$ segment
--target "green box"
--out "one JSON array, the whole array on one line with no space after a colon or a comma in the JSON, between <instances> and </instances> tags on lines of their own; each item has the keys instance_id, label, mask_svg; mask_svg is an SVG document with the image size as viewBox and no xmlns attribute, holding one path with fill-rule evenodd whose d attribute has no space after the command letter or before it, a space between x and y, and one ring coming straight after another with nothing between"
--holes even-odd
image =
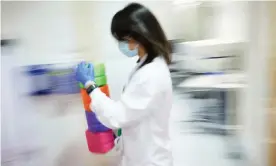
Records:
<instances>
[{"instance_id":1,"label":"green box","mask_svg":"<svg viewBox=\"0 0 276 166\"><path fill-rule=\"evenodd\" d=\"M98 86L103 86L107 84L107 79L105 75L105 65L102 63L96 63L98 64L94 64L94 70L95 82L97 85ZM79 87L83 89L84 87L85 86L81 83L79 83Z\"/></svg>"},{"instance_id":2,"label":"green box","mask_svg":"<svg viewBox=\"0 0 276 166\"><path fill-rule=\"evenodd\" d=\"M96 85L100 87L106 85L107 83L107 78L104 74L103 76L95 77L95 83L98 84Z\"/></svg>"},{"instance_id":3,"label":"green box","mask_svg":"<svg viewBox=\"0 0 276 166\"><path fill-rule=\"evenodd\" d=\"M94 64L94 76L97 77L104 76L105 74L105 65L102 63L97 63L99 64Z\"/></svg>"}]
</instances>

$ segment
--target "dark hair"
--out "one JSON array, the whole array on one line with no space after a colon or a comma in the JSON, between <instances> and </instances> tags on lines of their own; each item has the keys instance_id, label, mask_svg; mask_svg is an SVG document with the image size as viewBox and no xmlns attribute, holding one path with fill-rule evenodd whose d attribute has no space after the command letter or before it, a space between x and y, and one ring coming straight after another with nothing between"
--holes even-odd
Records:
<instances>
[{"instance_id":1,"label":"dark hair","mask_svg":"<svg viewBox=\"0 0 276 166\"><path fill-rule=\"evenodd\" d=\"M148 54L147 58L141 67L149 63L151 63L154 58L158 56L162 56L166 61L168 65L171 61L171 48L169 43L158 21L154 15L148 9L142 5L137 3L131 3L121 10L117 12L114 16L112 20L111 27L111 32L114 38L119 41L123 41L125 37L131 37L145 47Z\"/></svg>"}]
</instances>

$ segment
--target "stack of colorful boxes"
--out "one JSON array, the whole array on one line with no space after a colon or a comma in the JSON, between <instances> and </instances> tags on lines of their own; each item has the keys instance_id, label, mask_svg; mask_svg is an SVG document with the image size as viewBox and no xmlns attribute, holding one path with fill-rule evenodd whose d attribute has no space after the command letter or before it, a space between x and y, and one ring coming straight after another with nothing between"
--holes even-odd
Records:
<instances>
[{"instance_id":1,"label":"stack of colorful boxes","mask_svg":"<svg viewBox=\"0 0 276 166\"><path fill-rule=\"evenodd\" d=\"M94 112L90 109L90 105L93 101L86 92L86 91L81 83L80 85L81 91L81 95L82 97L85 110L88 127L87 131L86 132L86 137L89 151L93 153L98 153L102 154L107 152L111 150L114 146L114 136L113 131L105 126L99 122ZM95 64L94 67L95 81L97 85L103 93L105 93L109 98L109 90L105 73L105 68L104 64Z\"/></svg>"}]
</instances>

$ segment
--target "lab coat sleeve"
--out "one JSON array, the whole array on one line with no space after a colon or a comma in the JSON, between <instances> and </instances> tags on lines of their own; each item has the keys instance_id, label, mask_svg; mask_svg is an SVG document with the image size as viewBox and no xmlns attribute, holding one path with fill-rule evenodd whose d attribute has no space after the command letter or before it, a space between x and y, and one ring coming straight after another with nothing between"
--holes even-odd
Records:
<instances>
[{"instance_id":1,"label":"lab coat sleeve","mask_svg":"<svg viewBox=\"0 0 276 166\"><path fill-rule=\"evenodd\" d=\"M96 89L89 95L92 99L92 111L94 111L99 121L106 126L112 129L116 129L126 127L134 123L138 122L149 114L151 109L154 105L154 101L156 97L156 86L153 82L154 78L149 79L145 78L143 79L137 78L133 78L133 81L128 86L125 91L121 96L121 99L118 101L114 101L108 97L98 89Z\"/></svg>"}]
</instances>

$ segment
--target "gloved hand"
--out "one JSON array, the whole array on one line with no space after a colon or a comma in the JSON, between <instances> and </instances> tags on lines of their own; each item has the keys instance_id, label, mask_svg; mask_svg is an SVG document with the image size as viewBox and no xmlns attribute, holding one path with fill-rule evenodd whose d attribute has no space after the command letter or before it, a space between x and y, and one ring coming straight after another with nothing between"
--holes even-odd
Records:
<instances>
[{"instance_id":1,"label":"gloved hand","mask_svg":"<svg viewBox=\"0 0 276 166\"><path fill-rule=\"evenodd\" d=\"M93 64L84 62L80 62L82 63L78 64L76 71L76 79L77 81L82 83L84 86L87 81L94 81L95 77L94 76L94 68Z\"/></svg>"}]
</instances>

